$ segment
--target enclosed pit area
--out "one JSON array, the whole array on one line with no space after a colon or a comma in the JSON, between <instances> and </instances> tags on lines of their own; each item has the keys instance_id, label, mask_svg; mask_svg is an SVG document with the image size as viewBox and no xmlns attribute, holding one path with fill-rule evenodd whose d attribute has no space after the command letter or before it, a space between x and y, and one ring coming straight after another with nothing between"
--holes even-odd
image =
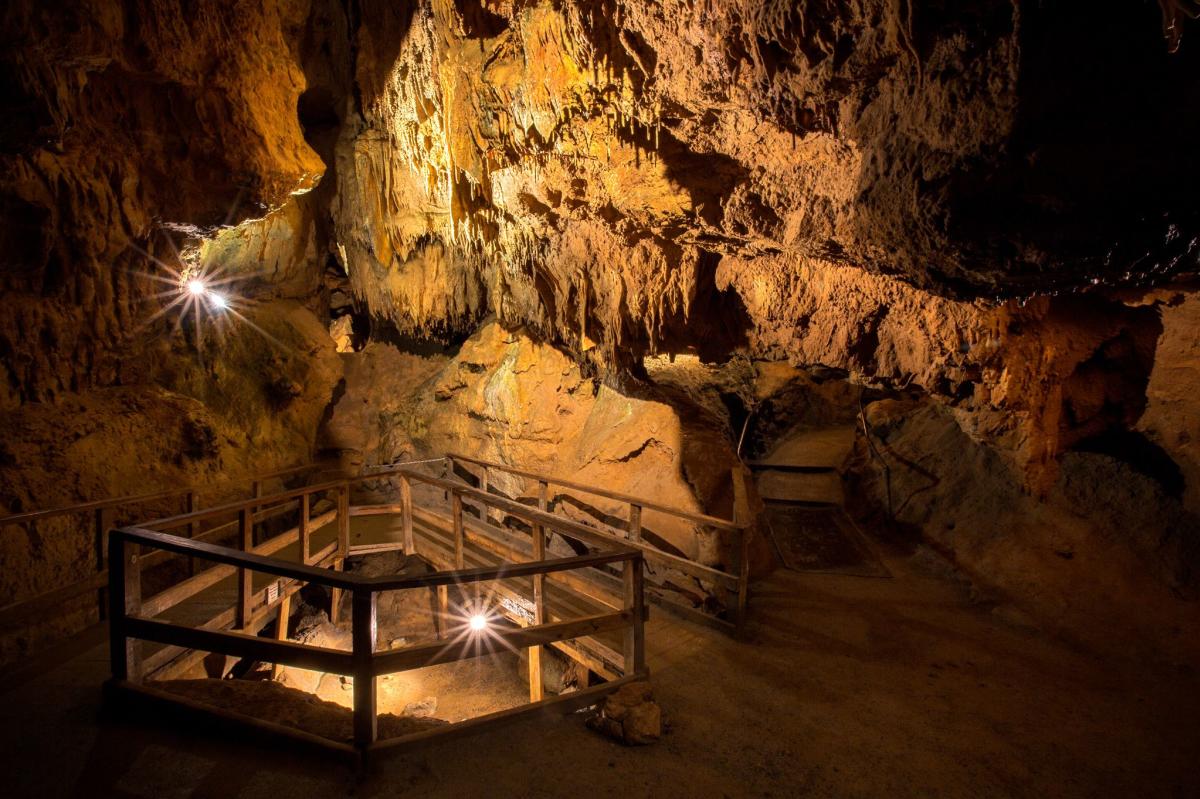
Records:
<instances>
[{"instance_id":1,"label":"enclosed pit area","mask_svg":"<svg viewBox=\"0 0 1200 799\"><path fill-rule=\"evenodd\" d=\"M154 797L467 796L1200 797L1200 80L1197 0L6 0L0 17L0 795Z\"/></svg>"}]
</instances>

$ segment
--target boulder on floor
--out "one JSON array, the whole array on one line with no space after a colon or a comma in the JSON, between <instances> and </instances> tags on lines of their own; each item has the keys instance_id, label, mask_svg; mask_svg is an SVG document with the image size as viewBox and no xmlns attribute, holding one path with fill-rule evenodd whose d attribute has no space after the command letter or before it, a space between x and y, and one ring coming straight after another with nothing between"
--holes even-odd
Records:
<instances>
[{"instance_id":1,"label":"boulder on floor","mask_svg":"<svg viewBox=\"0 0 1200 799\"><path fill-rule=\"evenodd\" d=\"M641 745L653 743L661 737L663 729L661 708L654 700L652 687L647 681L629 683L604 699L599 706L597 714L589 720L589 725L594 729L627 745Z\"/></svg>"}]
</instances>

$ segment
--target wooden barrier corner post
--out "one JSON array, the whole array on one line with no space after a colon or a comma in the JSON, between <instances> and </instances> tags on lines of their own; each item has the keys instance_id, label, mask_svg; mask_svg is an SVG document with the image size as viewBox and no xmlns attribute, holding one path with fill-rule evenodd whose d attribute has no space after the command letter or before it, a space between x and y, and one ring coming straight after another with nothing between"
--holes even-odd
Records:
<instances>
[{"instance_id":1,"label":"wooden barrier corner post","mask_svg":"<svg viewBox=\"0 0 1200 799\"><path fill-rule=\"evenodd\" d=\"M242 565L237 568L237 601L235 626L239 629L245 629L250 622L251 616L251 605L253 597L252 582L253 573ZM241 552L249 552L254 548L253 535L254 526L252 508L246 505L239 512L239 522L240 534L239 539Z\"/></svg>"},{"instance_id":2,"label":"wooden barrier corner post","mask_svg":"<svg viewBox=\"0 0 1200 799\"><path fill-rule=\"evenodd\" d=\"M451 512L453 528L455 568L460 569L464 568L464 557L465 535L463 521L462 494L458 491L451 491Z\"/></svg>"},{"instance_id":3,"label":"wooden barrier corner post","mask_svg":"<svg viewBox=\"0 0 1200 799\"><path fill-rule=\"evenodd\" d=\"M352 593L352 638L353 676L353 733L355 747L364 754L369 746L375 742L377 737L376 684L373 661L377 636L376 613L376 593L368 588L355 588Z\"/></svg>"},{"instance_id":4,"label":"wooden barrier corner post","mask_svg":"<svg viewBox=\"0 0 1200 799\"><path fill-rule=\"evenodd\" d=\"M624 609L631 613L630 623L625 632L623 651L625 676L646 673L644 634L645 603L644 598L644 558L640 552L631 555L624 563Z\"/></svg>"},{"instance_id":5,"label":"wooden barrier corner post","mask_svg":"<svg viewBox=\"0 0 1200 799\"><path fill-rule=\"evenodd\" d=\"M349 552L350 514L349 513L349 482L347 481L338 488L337 513L337 522L338 526L337 541L337 554L334 561L333 568L339 571L344 569L345 560ZM335 625L338 620L342 597L342 590L333 586L331 593L330 619Z\"/></svg>"},{"instance_id":6,"label":"wooden barrier corner post","mask_svg":"<svg viewBox=\"0 0 1200 799\"><path fill-rule=\"evenodd\" d=\"M109 547L109 532L113 525L113 507L98 508L95 515L95 547L98 573L103 573L107 567L106 561L108 557ZM109 609L105 588L100 588L97 597L100 620L104 620Z\"/></svg>"},{"instance_id":7,"label":"wooden barrier corner post","mask_svg":"<svg viewBox=\"0 0 1200 799\"><path fill-rule=\"evenodd\" d=\"M278 613L276 623L276 640L283 641L287 638L291 599L292 594L285 590L280 598L278 606ZM273 680L278 678L280 665L277 663L273 663L271 669L271 677Z\"/></svg>"},{"instance_id":8,"label":"wooden barrier corner post","mask_svg":"<svg viewBox=\"0 0 1200 799\"><path fill-rule=\"evenodd\" d=\"M190 489L186 495L185 508L187 514L191 514L196 513L199 509L199 495L197 491ZM188 538L195 539L200 531L200 524L194 521L187 524ZM189 555L187 558L187 569L189 576L195 575L195 559Z\"/></svg>"},{"instance_id":9,"label":"wooden barrier corner post","mask_svg":"<svg viewBox=\"0 0 1200 799\"><path fill-rule=\"evenodd\" d=\"M734 623L738 637L744 637L747 611L750 576L750 516L744 474L740 465L732 468L732 478L734 494L733 520L740 528L735 546L736 570L738 580Z\"/></svg>"},{"instance_id":10,"label":"wooden barrier corner post","mask_svg":"<svg viewBox=\"0 0 1200 799\"><path fill-rule=\"evenodd\" d=\"M121 532L109 537L107 544L109 569L109 634L111 670L113 679L137 682L141 680L140 642L126 635L126 617L139 615L141 611L141 593L140 568L138 562L138 545L127 542Z\"/></svg>"},{"instance_id":11,"label":"wooden barrier corner post","mask_svg":"<svg viewBox=\"0 0 1200 799\"><path fill-rule=\"evenodd\" d=\"M536 645L529 648L528 657L530 688L530 702L538 702L544 698L544 667L541 647ZM538 625L545 623L546 619L544 600L544 588L545 574L537 573L532 578L534 612L533 624ZM545 532L541 523L535 522L533 526L532 555L533 561L539 562L545 559Z\"/></svg>"},{"instance_id":12,"label":"wooden barrier corner post","mask_svg":"<svg viewBox=\"0 0 1200 799\"><path fill-rule=\"evenodd\" d=\"M307 565L311 556L311 511L310 496L307 492L300 496L300 515L298 523L298 537L300 562Z\"/></svg>"},{"instance_id":13,"label":"wooden barrier corner post","mask_svg":"<svg viewBox=\"0 0 1200 799\"><path fill-rule=\"evenodd\" d=\"M629 508L629 523L628 536L631 541L640 541L642 532L642 505L635 503L630 503Z\"/></svg>"},{"instance_id":14,"label":"wooden barrier corner post","mask_svg":"<svg viewBox=\"0 0 1200 799\"><path fill-rule=\"evenodd\" d=\"M411 481L406 475L400 475L403 538L405 554L410 556L416 554L413 533L412 494Z\"/></svg>"}]
</instances>

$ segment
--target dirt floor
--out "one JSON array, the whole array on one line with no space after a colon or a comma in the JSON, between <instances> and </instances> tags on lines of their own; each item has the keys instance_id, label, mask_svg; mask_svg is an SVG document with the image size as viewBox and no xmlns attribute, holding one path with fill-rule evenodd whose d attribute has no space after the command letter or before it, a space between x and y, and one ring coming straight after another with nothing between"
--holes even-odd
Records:
<instances>
[{"instance_id":1,"label":"dirt floor","mask_svg":"<svg viewBox=\"0 0 1200 799\"><path fill-rule=\"evenodd\" d=\"M0 743L8 796L228 797L335 796L667 797L688 796L1194 797L1200 794L1200 681L1195 676L1130 664L1103 663L973 606L964 587L922 566L920 558L885 558L893 580L780 571L756 586L752 596L754 641L745 643L656 614L647 632L653 681L671 728L660 743L644 748L624 748L586 729L580 715L543 717L376 761L361 782L340 762L255 739L165 726L160 719L101 714L101 684L106 670L104 646L94 645L55 666L30 662L0 696Z\"/></svg>"}]
</instances>

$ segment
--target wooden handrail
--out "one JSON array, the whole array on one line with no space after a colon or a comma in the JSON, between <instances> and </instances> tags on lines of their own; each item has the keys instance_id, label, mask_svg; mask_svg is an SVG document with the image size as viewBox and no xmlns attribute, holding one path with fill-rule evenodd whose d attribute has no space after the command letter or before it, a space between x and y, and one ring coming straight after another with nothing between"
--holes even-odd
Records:
<instances>
[{"instance_id":1,"label":"wooden handrail","mask_svg":"<svg viewBox=\"0 0 1200 799\"><path fill-rule=\"evenodd\" d=\"M370 577L338 572L340 559L335 559L333 571L300 565L153 530L127 527L112 531L108 541L111 621L109 630L113 683L134 686L144 677L140 641L155 641L171 647L214 652L354 677L353 724L355 749L363 755L377 744L376 676L393 672L467 659L483 654L483 648L456 647L443 641L419 644L390 652L376 653L378 592L409 588L432 587L527 576L625 562L626 588L623 607L615 612L523 627L491 631L494 641L511 648L529 648L625 628L625 677L612 683L614 688L646 673L644 643L643 554L632 549L582 556L450 571L399 578ZM349 652L253 635L253 628L236 631L191 627L146 617L136 553L145 546L208 559L224 564L352 592L352 646ZM345 554L350 511L348 501L349 481L343 481L340 487L338 552ZM278 629L285 628L285 601L278 606ZM245 595L239 597L240 617L249 617ZM244 540L251 507L242 510ZM526 708L535 709L543 705L538 694ZM454 497L461 497L461 486L454 487Z\"/></svg>"},{"instance_id":2,"label":"wooden handrail","mask_svg":"<svg viewBox=\"0 0 1200 799\"><path fill-rule=\"evenodd\" d=\"M413 480L465 496L490 505L530 522L554 529L568 536L603 546L617 545L640 552L649 560L654 560L690 575L709 580L728 588L737 589L737 576L658 549L642 541L623 539L551 513L545 512L516 501L492 494L486 494L472 487L407 469L398 469L394 472Z\"/></svg>"},{"instance_id":3,"label":"wooden handrail","mask_svg":"<svg viewBox=\"0 0 1200 799\"><path fill-rule=\"evenodd\" d=\"M182 496L201 490L213 491L217 489L230 487L234 481L221 484L199 484L151 493L92 501L64 507L13 514L0 518L0 525L24 523L60 515L85 512L131 504L137 504ZM282 470L257 475L249 478L249 482L258 482L314 469L329 465L333 461L319 461Z\"/></svg>"},{"instance_id":4,"label":"wooden handrail","mask_svg":"<svg viewBox=\"0 0 1200 799\"><path fill-rule=\"evenodd\" d=\"M521 477L613 499L681 518L691 522L727 530L738 530L746 528L746 524L668 506L646 500L640 497L595 487L558 477L517 469L504 464L452 453L447 456L457 460L503 471Z\"/></svg>"}]
</instances>

